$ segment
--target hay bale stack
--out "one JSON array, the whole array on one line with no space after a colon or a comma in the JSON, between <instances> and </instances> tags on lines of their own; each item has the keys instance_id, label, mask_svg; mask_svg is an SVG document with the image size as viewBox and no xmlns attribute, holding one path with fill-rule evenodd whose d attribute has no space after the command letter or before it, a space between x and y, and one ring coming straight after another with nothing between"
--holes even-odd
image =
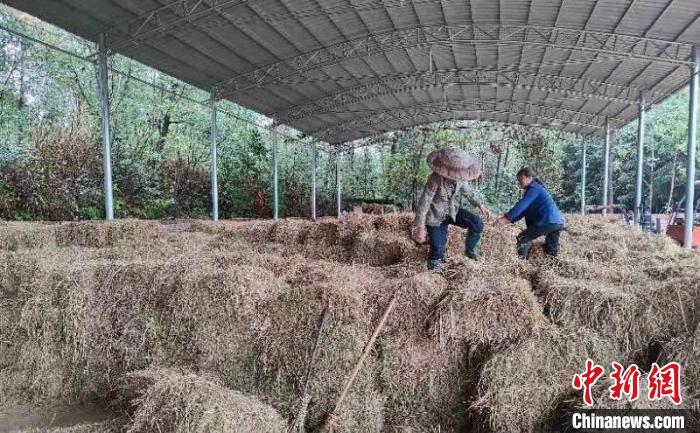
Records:
<instances>
[{"instance_id":1,"label":"hay bale stack","mask_svg":"<svg viewBox=\"0 0 700 433\"><path fill-rule=\"evenodd\" d=\"M461 431L466 421L466 414L468 391L473 386L467 380L466 366L463 353L444 349L433 341L423 338L394 335L380 338L378 345L381 349L381 366L379 377L383 392L388 397L385 406L385 426L390 431L441 431L445 432Z\"/></svg>"},{"instance_id":2,"label":"hay bale stack","mask_svg":"<svg viewBox=\"0 0 700 433\"><path fill-rule=\"evenodd\" d=\"M171 369L151 369L127 374L124 387L126 393L139 395L131 401L135 408L127 432L132 433L159 431L177 433L256 433L260 432L281 433L286 431L287 423L275 410L258 399L226 388L213 377L200 376L190 372Z\"/></svg>"},{"instance_id":3,"label":"hay bale stack","mask_svg":"<svg viewBox=\"0 0 700 433\"><path fill-rule=\"evenodd\" d=\"M132 220L118 220L116 221L105 221L75 222L60 224L55 227L56 244L61 247L72 246L95 248L101 248L115 246L120 242L141 243L146 243L155 239L161 235L161 228L159 222Z\"/></svg>"},{"instance_id":4,"label":"hay bale stack","mask_svg":"<svg viewBox=\"0 0 700 433\"><path fill-rule=\"evenodd\" d=\"M700 400L700 362L697 361L700 359L700 325L693 333L689 333L675 338L664 344L664 350L661 358L659 362L660 365L670 362L678 362L681 366L681 382L688 388L687 393L683 394L684 398L690 397L695 400ZM700 405L697 408L700 413Z\"/></svg>"},{"instance_id":5,"label":"hay bale stack","mask_svg":"<svg viewBox=\"0 0 700 433\"><path fill-rule=\"evenodd\" d=\"M511 274L504 268L487 267L466 259L448 261L443 272L449 283L449 288L435 304L429 319L429 332L440 342L464 344L471 346L480 346L492 349L499 349L530 335L534 330L546 324L547 320L528 282Z\"/></svg>"},{"instance_id":6,"label":"hay bale stack","mask_svg":"<svg viewBox=\"0 0 700 433\"><path fill-rule=\"evenodd\" d=\"M506 431L516 433L528 433L540 429L549 421L559 405L576 392L571 385L572 376L584 369L586 359L590 358L603 365L610 365L612 361L619 361L623 359L613 345L593 333L584 330L576 331L551 326L547 326L537 331L530 337L513 346L495 354L484 364L479 382L479 398L470 408L488 419L490 427L493 431Z\"/></svg>"},{"instance_id":7,"label":"hay bale stack","mask_svg":"<svg viewBox=\"0 0 700 433\"><path fill-rule=\"evenodd\" d=\"M397 292L397 299L394 311L387 318L382 335L403 338L422 338L431 336L426 331L426 325L435 303L447 289L447 280L439 274L421 270L413 275L405 277L380 279L382 277L375 277L376 283L371 286L364 300L367 311L373 312L373 322L377 322L393 294Z\"/></svg>"},{"instance_id":8,"label":"hay bale stack","mask_svg":"<svg viewBox=\"0 0 700 433\"><path fill-rule=\"evenodd\" d=\"M277 221L273 223L268 234L268 240L278 243L304 244L307 236L312 227L313 223L307 220L287 218Z\"/></svg>"},{"instance_id":9,"label":"hay bale stack","mask_svg":"<svg viewBox=\"0 0 700 433\"><path fill-rule=\"evenodd\" d=\"M0 251L16 251L28 249L49 248L56 245L55 237L52 225L46 224L31 223L5 222L0 225Z\"/></svg>"},{"instance_id":10,"label":"hay bale stack","mask_svg":"<svg viewBox=\"0 0 700 433\"><path fill-rule=\"evenodd\" d=\"M372 329L372 312L366 308L364 297L371 288L365 283L372 280L358 267L333 265L327 262L311 264L311 269L300 273L290 289L263 304L260 309L260 322L255 325L256 339L255 344L263 376L274 379L274 386L266 392L278 409L289 418L295 417L305 382L305 378L324 307L329 306L328 320L321 333L318 355L308 387L310 400L306 426L318 426L334 404L347 377L359 358ZM375 359L368 359L339 413L336 432L379 432L383 425L383 397L375 390L373 379L377 366Z\"/></svg>"},{"instance_id":11,"label":"hay bale stack","mask_svg":"<svg viewBox=\"0 0 700 433\"><path fill-rule=\"evenodd\" d=\"M381 231L389 231L399 233L410 233L412 229L415 217L413 213L402 212L390 213L374 217L371 219L373 227Z\"/></svg>"},{"instance_id":12,"label":"hay bale stack","mask_svg":"<svg viewBox=\"0 0 700 433\"><path fill-rule=\"evenodd\" d=\"M646 316L648 321L656 325L656 339L665 340L690 332L700 324L700 281L697 276L697 268L685 268L686 275L672 278L651 285L645 294L645 298L649 306Z\"/></svg>"},{"instance_id":13,"label":"hay bale stack","mask_svg":"<svg viewBox=\"0 0 700 433\"><path fill-rule=\"evenodd\" d=\"M380 231L372 230L359 233L354 237L350 253L350 261L357 263L367 264L371 266L386 266L396 264L406 260L417 260L424 259L425 256L421 248L414 243L407 235Z\"/></svg>"},{"instance_id":14,"label":"hay bale stack","mask_svg":"<svg viewBox=\"0 0 700 433\"><path fill-rule=\"evenodd\" d=\"M73 364L72 349L67 340L70 333L65 319L69 314L69 293L77 286L81 286L84 278L92 272L93 264L79 261L77 257L72 256L77 262L59 260L42 264L39 271L32 277L28 278L25 288L13 294L2 297L3 314L12 319L0 321L1 339L10 343L3 345L0 374L0 393L10 396L20 402L53 402L57 399L65 398L69 400L75 397L82 383L82 366ZM81 263L78 267L75 263Z\"/></svg>"},{"instance_id":15,"label":"hay bale stack","mask_svg":"<svg viewBox=\"0 0 700 433\"><path fill-rule=\"evenodd\" d=\"M179 363L188 363L216 373L222 377L228 385L234 385L238 389L247 390L254 389L257 376L255 365L255 353L252 346L256 322L265 303L289 289L286 284L269 270L257 265L231 265L220 267L214 259L195 262L190 264L181 278L177 289L171 295L168 307L161 313L158 321L162 327L161 344L168 348L161 357L164 362L175 360Z\"/></svg>"},{"instance_id":16,"label":"hay bale stack","mask_svg":"<svg viewBox=\"0 0 700 433\"><path fill-rule=\"evenodd\" d=\"M249 371L243 368L253 355L250 348L250 326L257 314L257 304L263 299L282 290L285 285L269 271L252 265L219 266L216 255L197 258L181 257L166 261L140 261L116 262L98 269L94 279L97 284L84 286L84 290L73 290L67 316L69 341L75 352L74 362L82 361L83 369L90 373L90 385L112 389L114 377L122 373L143 368L154 362L195 365L204 368L211 368L226 363L229 370L236 364L235 372L246 380Z\"/></svg>"},{"instance_id":17,"label":"hay bale stack","mask_svg":"<svg viewBox=\"0 0 700 433\"><path fill-rule=\"evenodd\" d=\"M167 260L77 260L69 266L66 261L57 261L54 267L38 273L18 296L3 297L0 301L8 310L0 322L0 339L10 341L12 345L2 354L2 389L33 399L78 398L92 394L103 395L113 388L116 377L131 370L144 368L152 362L182 363L215 369L222 365L249 381L249 371L242 367L254 356L250 347L252 326L260 300L283 290L285 284L265 268L249 265L219 265L217 255L194 258L183 257Z\"/></svg>"},{"instance_id":18,"label":"hay bale stack","mask_svg":"<svg viewBox=\"0 0 700 433\"><path fill-rule=\"evenodd\" d=\"M620 351L631 356L647 347L654 335L653 324L644 319L647 306L644 298L635 293L634 288L616 285L599 280L576 279L562 277L551 271L544 271L537 277L537 288L544 298L547 311L552 321L559 325L573 329L586 328L594 331L616 343Z\"/></svg>"}]
</instances>

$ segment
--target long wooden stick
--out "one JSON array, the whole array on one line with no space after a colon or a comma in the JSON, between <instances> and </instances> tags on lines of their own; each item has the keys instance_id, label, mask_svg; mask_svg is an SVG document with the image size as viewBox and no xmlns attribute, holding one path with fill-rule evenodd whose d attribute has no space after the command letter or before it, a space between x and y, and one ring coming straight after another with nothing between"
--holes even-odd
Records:
<instances>
[{"instance_id":1,"label":"long wooden stick","mask_svg":"<svg viewBox=\"0 0 700 433\"><path fill-rule=\"evenodd\" d=\"M337 413L362 366L384 325L389 314L395 305L397 298L397 294L394 293L381 318L365 347L361 356L345 383L343 390L337 400L334 407L329 413L325 421L320 430L320 433L326 433L330 432L334 424Z\"/></svg>"},{"instance_id":2,"label":"long wooden stick","mask_svg":"<svg viewBox=\"0 0 700 433\"><path fill-rule=\"evenodd\" d=\"M292 433L296 431L302 433L305 422L306 415L310 399L308 395L308 389L314 365L315 365L320 346L320 342L328 321L329 306L327 305L323 311L319 323L318 331L310 359L307 368L302 395L300 401L300 406L296 416L292 424L287 431L288 433Z\"/></svg>"}]
</instances>

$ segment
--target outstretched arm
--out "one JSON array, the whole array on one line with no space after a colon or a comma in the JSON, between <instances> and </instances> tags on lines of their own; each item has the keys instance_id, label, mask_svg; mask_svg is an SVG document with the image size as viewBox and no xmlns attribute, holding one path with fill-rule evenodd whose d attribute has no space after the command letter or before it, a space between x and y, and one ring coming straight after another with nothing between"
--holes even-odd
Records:
<instances>
[{"instance_id":1,"label":"outstretched arm","mask_svg":"<svg viewBox=\"0 0 700 433\"><path fill-rule=\"evenodd\" d=\"M536 193L533 188L528 188L523 196L504 216L509 222L514 223L521 219L524 215L525 211L531 206L534 201L536 197Z\"/></svg>"}]
</instances>

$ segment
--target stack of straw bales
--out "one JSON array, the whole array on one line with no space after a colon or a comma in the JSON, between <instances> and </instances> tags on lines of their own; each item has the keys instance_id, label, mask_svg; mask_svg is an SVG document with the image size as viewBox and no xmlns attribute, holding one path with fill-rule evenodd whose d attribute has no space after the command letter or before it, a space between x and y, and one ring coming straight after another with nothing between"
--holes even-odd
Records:
<instances>
[{"instance_id":1,"label":"stack of straw bales","mask_svg":"<svg viewBox=\"0 0 700 433\"><path fill-rule=\"evenodd\" d=\"M466 430L527 432L550 429L560 408L572 407L578 394L571 386L571 377L582 370L588 357L600 364L678 360L685 368L690 403L700 393L700 373L695 371L700 313L699 255L684 252L664 238L639 233L601 218L569 216L559 259L547 259L538 247L528 264L515 257L516 228L486 229L481 248L483 261L476 263L464 258L464 231L451 227L447 258L438 274L425 272L426 246L416 245L408 238L413 216L407 213L320 220L242 221L219 223L190 222L169 226L151 222L40 224L2 224L0 230L0 394L15 403L71 402L98 399L128 411L121 428L128 431L281 431L301 414L308 432L319 426L328 414L393 293L399 294L396 305L338 414L335 432L458 431ZM109 431L110 424L79 431Z\"/></svg>"}]
</instances>

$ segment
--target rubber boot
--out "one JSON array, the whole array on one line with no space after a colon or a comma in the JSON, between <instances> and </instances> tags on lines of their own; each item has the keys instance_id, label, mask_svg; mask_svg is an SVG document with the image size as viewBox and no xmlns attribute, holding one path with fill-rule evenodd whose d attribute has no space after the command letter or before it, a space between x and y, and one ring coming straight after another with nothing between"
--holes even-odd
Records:
<instances>
[{"instance_id":1,"label":"rubber boot","mask_svg":"<svg viewBox=\"0 0 700 433\"><path fill-rule=\"evenodd\" d=\"M441 264L441 260L428 260L427 265L428 272L429 271L434 273L438 271Z\"/></svg>"},{"instance_id":2,"label":"rubber boot","mask_svg":"<svg viewBox=\"0 0 700 433\"><path fill-rule=\"evenodd\" d=\"M480 242L482 235L481 233L474 233L470 232L466 238L465 247L465 253L467 257L473 260L479 260L478 250L478 246Z\"/></svg>"}]
</instances>

